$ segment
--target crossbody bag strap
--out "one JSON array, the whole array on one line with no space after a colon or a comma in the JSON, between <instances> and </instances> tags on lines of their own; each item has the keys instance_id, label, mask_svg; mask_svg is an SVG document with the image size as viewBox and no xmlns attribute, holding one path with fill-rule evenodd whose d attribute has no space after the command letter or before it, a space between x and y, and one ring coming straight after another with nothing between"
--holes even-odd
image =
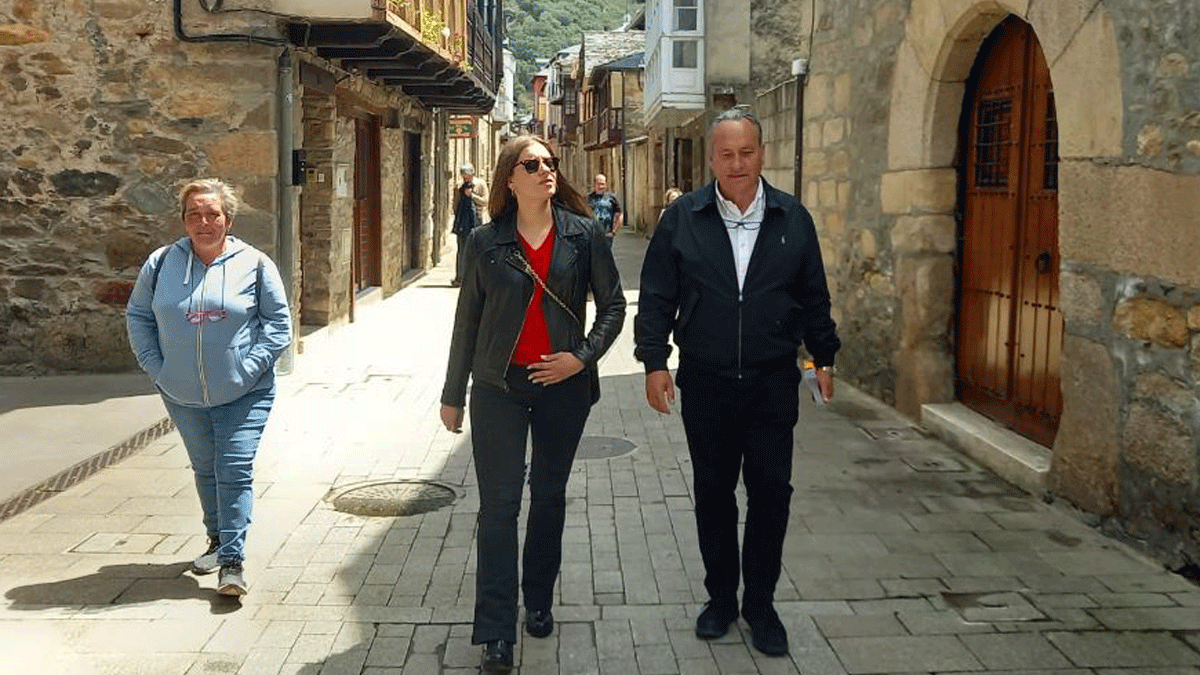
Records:
<instances>
[{"instance_id":1,"label":"crossbody bag strap","mask_svg":"<svg viewBox=\"0 0 1200 675\"><path fill-rule=\"evenodd\" d=\"M546 294L570 316L582 330L582 323L573 311L552 291L535 271L527 259L520 251L515 251L515 258L520 261L524 271L533 278Z\"/></svg>"}]
</instances>

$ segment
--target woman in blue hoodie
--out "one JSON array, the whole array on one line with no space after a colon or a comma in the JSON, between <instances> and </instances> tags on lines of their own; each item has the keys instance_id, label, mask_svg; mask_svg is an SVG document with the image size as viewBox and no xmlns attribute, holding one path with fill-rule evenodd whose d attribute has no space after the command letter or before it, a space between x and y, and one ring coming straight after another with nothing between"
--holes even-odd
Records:
<instances>
[{"instance_id":1,"label":"woman in blue hoodie","mask_svg":"<svg viewBox=\"0 0 1200 675\"><path fill-rule=\"evenodd\" d=\"M278 269L268 256L229 234L239 203L232 189L220 180L208 179L189 183L180 194L181 215L187 236L152 253L143 265L127 306L127 324L131 345L140 367L152 378L180 434L190 457L208 539L208 550L193 562L193 571L202 575L220 569L218 592L225 595L243 596L248 590L243 571L246 533L251 519L253 461L275 397L274 363L291 341L291 315Z\"/></svg>"}]
</instances>

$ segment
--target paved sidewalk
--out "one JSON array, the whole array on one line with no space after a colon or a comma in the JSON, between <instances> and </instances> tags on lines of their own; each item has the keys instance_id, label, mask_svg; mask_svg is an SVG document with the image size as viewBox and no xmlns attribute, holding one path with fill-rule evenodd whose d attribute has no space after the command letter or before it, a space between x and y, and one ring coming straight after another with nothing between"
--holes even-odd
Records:
<instances>
[{"instance_id":1,"label":"paved sidewalk","mask_svg":"<svg viewBox=\"0 0 1200 675\"><path fill-rule=\"evenodd\" d=\"M1067 512L1021 493L919 431L897 413L844 385L826 410L804 404L797 439L793 504L778 606L790 633L791 655L767 658L750 648L742 626L710 644L694 638L691 625L704 597L690 491L690 467L678 415L660 416L645 405L630 323L601 367L603 395L588 424L586 436L626 439L636 448L625 456L577 461L572 477L554 635L545 639L520 638L519 673L630 675L800 673L805 675L914 672L1200 673L1200 590L1080 523ZM259 455L247 574L252 591L241 604L214 596L215 577L194 577L184 569L204 544L186 455L173 432L66 491L0 524L0 673L452 674L476 672L479 651L469 643L474 581L474 528L478 500L470 454L470 432L455 436L439 428L437 409L456 294L445 264L393 298L359 309L359 323L310 339L293 375L281 379L281 395ZM361 482L420 479L448 486L458 495L452 506L421 515L372 518L336 512L326 497ZM645 241L623 234L616 246L631 303L636 301L636 271Z\"/></svg>"}]
</instances>

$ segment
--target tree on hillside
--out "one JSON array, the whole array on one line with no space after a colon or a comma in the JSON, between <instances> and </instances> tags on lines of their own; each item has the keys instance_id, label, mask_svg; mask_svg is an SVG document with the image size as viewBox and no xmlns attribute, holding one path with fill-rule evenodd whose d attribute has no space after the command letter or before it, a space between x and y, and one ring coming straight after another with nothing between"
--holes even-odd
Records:
<instances>
[{"instance_id":1,"label":"tree on hillside","mask_svg":"<svg viewBox=\"0 0 1200 675\"><path fill-rule=\"evenodd\" d=\"M530 80L537 71L535 60L549 58L562 49L579 42L584 31L611 30L620 27L627 14L631 14L635 9L631 0L592 0L588 3L577 0L513 0L505 4L508 46L516 58L517 72L515 87L516 105L521 112L528 112L531 106Z\"/></svg>"}]
</instances>

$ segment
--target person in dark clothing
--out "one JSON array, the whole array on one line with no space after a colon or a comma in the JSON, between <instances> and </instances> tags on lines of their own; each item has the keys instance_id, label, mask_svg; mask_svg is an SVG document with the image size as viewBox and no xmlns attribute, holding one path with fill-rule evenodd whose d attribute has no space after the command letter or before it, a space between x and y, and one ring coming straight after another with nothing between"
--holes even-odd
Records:
<instances>
[{"instance_id":1,"label":"person in dark clothing","mask_svg":"<svg viewBox=\"0 0 1200 675\"><path fill-rule=\"evenodd\" d=\"M581 195L557 173L558 161L543 139L524 135L508 142L498 158L489 205L491 226L473 230L466 240L464 266L439 417L447 430L461 432L468 380L472 379L470 407L473 453L480 497L477 545L476 599L472 642L484 645L480 666L484 672L508 672L512 667L518 609L518 518L525 478L527 437L533 436L529 470L530 504L522 562L521 588L525 606L525 632L534 637L546 637L553 631L553 589L561 566L566 484L590 408L600 397L597 363L623 327L626 305L612 253ZM589 331L585 326L588 293L595 299L596 316Z\"/></svg>"},{"instance_id":2,"label":"person in dark clothing","mask_svg":"<svg viewBox=\"0 0 1200 675\"><path fill-rule=\"evenodd\" d=\"M649 244L642 268L639 307L635 322L636 357L645 364L647 403L660 413L669 413L676 394L667 365L672 330L680 352L677 380L681 393L681 412L694 472L695 514L709 600L697 620L695 630L701 639L721 638L738 615L739 557L735 490L740 472L749 498L740 564L744 585L740 611L750 628L752 643L762 653L779 655L787 653L787 634L774 608L774 590L779 577L792 488L793 429L798 420L800 374L797 351L802 342L815 360L821 397L833 397L833 361L840 346L815 227L807 210L793 197L770 186L761 177L764 153L760 122L747 110L735 108L717 116L710 131L710 165L717 179L709 186L682 196L666 209Z\"/></svg>"},{"instance_id":3,"label":"person in dark clothing","mask_svg":"<svg viewBox=\"0 0 1200 675\"><path fill-rule=\"evenodd\" d=\"M462 274L463 254L467 237L472 230L484 222L483 210L487 203L487 191L486 184L475 176L473 164L465 163L460 168L461 181L458 185L454 219L451 231L457 236L458 248L456 259L455 276L451 283L454 287L460 284Z\"/></svg>"},{"instance_id":4,"label":"person in dark clothing","mask_svg":"<svg viewBox=\"0 0 1200 675\"><path fill-rule=\"evenodd\" d=\"M607 190L607 177L603 174L597 174L594 179L593 190L588 196L588 202L596 220L602 227L611 244L613 238L623 225L624 216L620 202L612 193Z\"/></svg>"}]
</instances>

